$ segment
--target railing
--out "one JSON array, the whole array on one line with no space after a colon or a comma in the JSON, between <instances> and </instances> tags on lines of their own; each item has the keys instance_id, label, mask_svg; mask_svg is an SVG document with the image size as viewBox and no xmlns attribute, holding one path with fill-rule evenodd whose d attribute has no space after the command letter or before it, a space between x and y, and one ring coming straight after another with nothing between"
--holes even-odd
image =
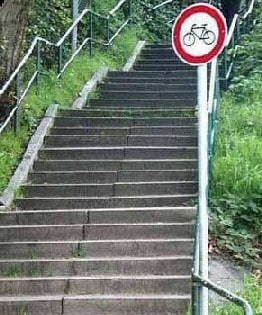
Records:
<instances>
[{"instance_id":1,"label":"railing","mask_svg":"<svg viewBox=\"0 0 262 315\"><path fill-rule=\"evenodd\" d=\"M51 69L56 65L57 77L59 79L78 54L88 45L89 54L93 55L93 46L95 43L107 47L111 45L131 20L132 16L132 0L121 0L109 13L106 17L90 9L84 9L65 33L55 44L43 38L36 36L26 54L8 80L0 89L0 98L10 100L15 103L7 118L0 127L0 135L8 126L13 125L16 132L19 128L20 124L20 114L22 107L21 105L27 94L31 86L35 83L39 86L40 82L40 77L45 69L44 64L51 63ZM124 21L120 21L120 25L115 20L116 15L122 8L124 12ZM104 33L99 29L95 25L103 25ZM74 37L74 45L67 41ZM30 71L32 74L32 67L34 73L30 76ZM101 23L97 23L98 19ZM74 31L78 29L77 33ZM53 60L47 60L48 58Z\"/></svg>"}]
</instances>

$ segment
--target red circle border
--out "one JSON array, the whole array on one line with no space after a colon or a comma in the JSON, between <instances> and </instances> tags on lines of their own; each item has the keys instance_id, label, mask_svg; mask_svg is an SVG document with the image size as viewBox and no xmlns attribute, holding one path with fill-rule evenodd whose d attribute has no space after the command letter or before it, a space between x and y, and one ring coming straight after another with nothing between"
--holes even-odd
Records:
<instances>
[{"instance_id":1,"label":"red circle border","mask_svg":"<svg viewBox=\"0 0 262 315\"><path fill-rule=\"evenodd\" d=\"M227 33L227 26L225 18L222 13L215 7L209 4L194 4L184 10L178 17L175 22L173 26L172 36L172 40L173 48L175 52L181 59L184 62L194 65L204 64L209 62L221 53L224 47L226 41ZM213 17L217 22L219 30L219 35L218 40L216 45L209 53L202 56L193 56L184 51L180 41L180 35L182 26L185 20L189 18L192 15L197 13L206 13Z\"/></svg>"}]
</instances>

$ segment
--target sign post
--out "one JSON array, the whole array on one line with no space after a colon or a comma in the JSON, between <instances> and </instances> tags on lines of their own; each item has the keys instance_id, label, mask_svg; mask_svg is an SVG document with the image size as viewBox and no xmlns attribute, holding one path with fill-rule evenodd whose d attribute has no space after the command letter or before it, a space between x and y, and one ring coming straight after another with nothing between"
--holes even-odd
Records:
<instances>
[{"instance_id":1,"label":"sign post","mask_svg":"<svg viewBox=\"0 0 262 315\"><path fill-rule=\"evenodd\" d=\"M199 258L199 269L195 271L204 279L208 279L208 184L209 180L208 175L208 103L207 94L208 96L207 80L207 64L217 57L222 51L226 42L227 30L226 20L223 15L216 7L203 3L190 6L181 13L176 20L173 27L172 38L173 48L175 52L183 62L190 64L194 66L198 66L198 156L199 179L198 198L199 232L199 246L197 250ZM208 315L208 289L202 286L199 289L199 315Z\"/></svg>"}]
</instances>

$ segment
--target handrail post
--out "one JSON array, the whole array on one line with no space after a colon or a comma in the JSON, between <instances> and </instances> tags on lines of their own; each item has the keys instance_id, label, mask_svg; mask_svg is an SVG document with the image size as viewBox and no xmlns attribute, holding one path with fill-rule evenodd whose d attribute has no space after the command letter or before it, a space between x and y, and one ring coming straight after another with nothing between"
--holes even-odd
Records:
<instances>
[{"instance_id":1,"label":"handrail post","mask_svg":"<svg viewBox=\"0 0 262 315\"><path fill-rule=\"evenodd\" d=\"M63 68L62 64L63 54L63 49L61 44L59 47L58 45L57 52L58 56L57 54L58 62L58 74L60 74L62 70L62 66Z\"/></svg>"},{"instance_id":2,"label":"handrail post","mask_svg":"<svg viewBox=\"0 0 262 315\"><path fill-rule=\"evenodd\" d=\"M129 0L129 17L131 20L133 13L133 1L131 0Z\"/></svg>"},{"instance_id":3,"label":"handrail post","mask_svg":"<svg viewBox=\"0 0 262 315\"><path fill-rule=\"evenodd\" d=\"M16 103L17 109L15 113L14 130L16 134L19 131L20 127L20 106L21 88L21 75L19 71L16 77Z\"/></svg>"},{"instance_id":4,"label":"handrail post","mask_svg":"<svg viewBox=\"0 0 262 315\"><path fill-rule=\"evenodd\" d=\"M93 14L94 13L90 12L90 44L89 46L90 50L89 54L90 52L90 56L92 56L93 52Z\"/></svg>"},{"instance_id":5,"label":"handrail post","mask_svg":"<svg viewBox=\"0 0 262 315\"><path fill-rule=\"evenodd\" d=\"M40 84L40 79L41 63L41 43L38 39L37 44L37 71L36 82L38 89Z\"/></svg>"},{"instance_id":6,"label":"handrail post","mask_svg":"<svg viewBox=\"0 0 262 315\"><path fill-rule=\"evenodd\" d=\"M110 34L111 36L110 31L110 16L108 16L107 21L107 42L108 46L110 42Z\"/></svg>"}]
</instances>

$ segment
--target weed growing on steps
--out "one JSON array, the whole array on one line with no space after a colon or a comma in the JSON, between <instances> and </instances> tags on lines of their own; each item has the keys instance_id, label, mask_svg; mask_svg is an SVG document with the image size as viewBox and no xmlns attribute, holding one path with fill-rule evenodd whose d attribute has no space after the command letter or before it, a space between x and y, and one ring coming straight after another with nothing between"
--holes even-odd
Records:
<instances>
[{"instance_id":1,"label":"weed growing on steps","mask_svg":"<svg viewBox=\"0 0 262 315\"><path fill-rule=\"evenodd\" d=\"M55 73L51 72L41 78L41 85L40 90L32 89L23 106L23 115L21 128L17 136L13 131L9 131L0 136L0 194L4 190L14 170L17 166L22 157L30 136L37 126L39 121L50 104L59 104L65 108L69 108L81 89L84 83L88 81L95 72L103 65L115 70L120 69L131 54L138 40L137 33L135 28L130 28L121 35L110 50L97 50L94 56L90 57L84 53L77 58L67 70L61 80L57 80Z\"/></svg>"},{"instance_id":2,"label":"weed growing on steps","mask_svg":"<svg viewBox=\"0 0 262 315\"><path fill-rule=\"evenodd\" d=\"M239 295L247 300L248 300L251 305L254 312L254 315L258 315L262 314L262 293L261 278L260 280L254 277L253 277L246 279L243 292L239 292ZM211 311L211 315L240 315L244 314L242 308L232 303L226 303L225 305L221 306L214 307Z\"/></svg>"}]
</instances>

